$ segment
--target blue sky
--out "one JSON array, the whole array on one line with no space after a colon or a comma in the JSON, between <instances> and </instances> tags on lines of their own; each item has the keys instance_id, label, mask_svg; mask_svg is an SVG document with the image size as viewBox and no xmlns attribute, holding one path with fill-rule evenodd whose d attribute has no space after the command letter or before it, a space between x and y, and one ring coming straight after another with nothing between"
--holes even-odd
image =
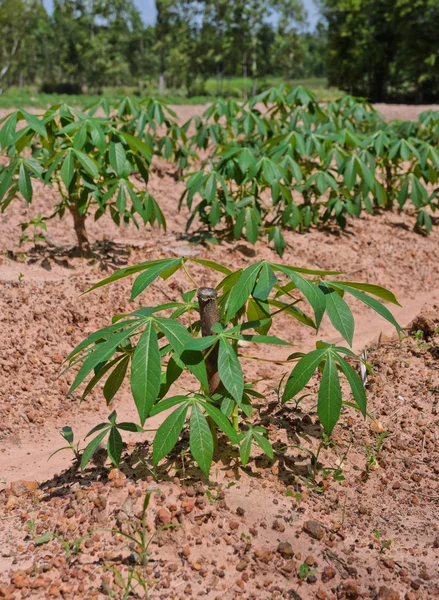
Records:
<instances>
[{"instance_id":1,"label":"blue sky","mask_svg":"<svg viewBox=\"0 0 439 600\"><path fill-rule=\"evenodd\" d=\"M135 0L135 4L137 5L141 12L143 17L144 22L148 24L154 24L156 16L155 4L155 0ZM315 4L313 0L303 0L309 16L309 22L312 30L318 19L319 14ZM49 10L52 5L52 0L44 0L44 3Z\"/></svg>"}]
</instances>

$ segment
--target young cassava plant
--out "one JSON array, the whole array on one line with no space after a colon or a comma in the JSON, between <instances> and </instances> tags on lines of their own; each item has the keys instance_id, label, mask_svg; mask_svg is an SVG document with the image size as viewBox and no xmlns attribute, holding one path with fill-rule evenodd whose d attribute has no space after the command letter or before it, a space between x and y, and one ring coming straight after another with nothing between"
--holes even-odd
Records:
<instances>
[{"instance_id":1,"label":"young cassava plant","mask_svg":"<svg viewBox=\"0 0 439 600\"><path fill-rule=\"evenodd\" d=\"M67 211L73 218L74 229L81 254L89 254L90 248L85 224L88 216L93 213L95 221L108 211L116 224L133 222L138 227L139 221L166 228L165 220L158 204L151 194L143 189L148 182L153 151L153 147L125 130L126 122L116 117L98 118L63 104L51 106L40 118L21 109L5 117L0 132L0 145L7 155L10 162L0 171L0 208L2 213L19 192L28 204L32 203L34 182L39 181L56 189L59 201L52 207L52 214L46 216L45 220L56 216L63 217ZM137 184L134 174L138 174L143 183L143 187ZM24 127L18 127L24 120Z\"/></svg>"},{"instance_id":2,"label":"young cassava plant","mask_svg":"<svg viewBox=\"0 0 439 600\"><path fill-rule=\"evenodd\" d=\"M154 306L145 306L128 314L116 315L111 324L95 332L77 346L67 358L67 367L80 366L68 393L72 393L90 377L83 393L84 398L105 376L104 395L109 403L117 393L125 377L129 378L132 394L142 427L148 419L166 411L167 415L155 433L152 460L155 466L171 452L186 426L189 432L189 447L193 458L205 474L209 473L215 450L218 428L233 445L239 446L242 464L248 463L253 442L257 444L269 457L273 457L273 449L263 428L252 420L252 400L263 398L246 379L241 359L259 357L245 354L243 348L249 345L277 345L288 352L283 361L294 365L283 388L282 402L286 403L298 396L316 371L322 371L318 396L318 416L328 436L338 421L343 404L358 409L366 417L366 395L360 377L347 359L359 360L349 347L317 342L316 349L306 354L287 351L291 344L287 321L292 319L318 332L325 313L350 347L354 337L354 319L346 299L352 296L400 329L390 311L378 299L398 304L394 295L381 286L338 280L339 272L309 270L262 260L236 272L209 260L182 257L152 260L122 269L93 286L91 290L136 274L130 300L137 298L158 278L165 280L181 270L188 279L189 289L181 299ZM122 444L120 431L128 428L116 424L113 412L109 424L98 426L100 433L89 446L82 460L83 467L107 432L117 438L118 451L110 450L111 460L115 463L120 459ZM213 271L220 279L215 289L199 287L190 271L190 264ZM274 322L281 317L285 340L269 334ZM345 377L350 387L353 400L342 398L339 376ZM186 392L177 394L170 390L184 374L186 379L178 386ZM311 314L305 313L305 303L311 308Z\"/></svg>"}]
</instances>

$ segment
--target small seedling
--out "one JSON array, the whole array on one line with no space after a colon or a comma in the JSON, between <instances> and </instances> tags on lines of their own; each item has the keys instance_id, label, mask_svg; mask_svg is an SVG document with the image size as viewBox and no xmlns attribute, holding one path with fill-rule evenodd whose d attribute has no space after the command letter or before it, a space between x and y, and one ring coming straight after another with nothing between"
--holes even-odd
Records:
<instances>
[{"instance_id":1,"label":"small seedling","mask_svg":"<svg viewBox=\"0 0 439 600\"><path fill-rule=\"evenodd\" d=\"M390 539L386 540L382 538L380 531L378 529L374 529L373 533L374 535L375 540L376 539L380 546L380 554L384 553L386 549L390 549L390 548L392 544L392 540Z\"/></svg>"},{"instance_id":2,"label":"small seedling","mask_svg":"<svg viewBox=\"0 0 439 600\"><path fill-rule=\"evenodd\" d=\"M73 452L75 461L79 464L80 458L79 442L75 447L74 442L74 434L72 428L69 426L64 426L59 432L62 437L69 444L58 449L51 454L48 459L49 461L56 453L66 450L70 450Z\"/></svg>"},{"instance_id":3,"label":"small seedling","mask_svg":"<svg viewBox=\"0 0 439 600\"><path fill-rule=\"evenodd\" d=\"M152 492L148 492L145 496L143 503L140 521L140 526L133 535L114 529L105 529L101 530L115 535L119 535L129 541L128 547L131 553L130 558L130 566L126 579L118 570L113 567L104 566L105 569L112 572L121 584L124 594L121 598L125 600L134 592L135 581L146 593L149 582L144 576L144 570L148 565L150 552L149 547L157 533L170 528L179 526L175 524L171 524L161 527L151 534L148 533L147 520L147 512Z\"/></svg>"},{"instance_id":4,"label":"small seedling","mask_svg":"<svg viewBox=\"0 0 439 600\"><path fill-rule=\"evenodd\" d=\"M299 566L299 570L298 575L301 581L305 581L310 575L313 575L317 573L317 569L311 569L308 564L304 563L303 563Z\"/></svg>"},{"instance_id":5,"label":"small seedling","mask_svg":"<svg viewBox=\"0 0 439 600\"><path fill-rule=\"evenodd\" d=\"M381 433L376 433L375 442L371 445L367 444L365 445L366 455L366 471L367 473L378 468L378 460L383 448L385 439L389 436L389 432L386 431Z\"/></svg>"},{"instance_id":6,"label":"small seedling","mask_svg":"<svg viewBox=\"0 0 439 600\"><path fill-rule=\"evenodd\" d=\"M35 244L47 241L47 239L44 232L47 232L47 227L45 221L46 220L39 212L38 215L32 219L28 222L21 224L22 233L19 239L19 245L21 246L23 243L31 241ZM31 233L29 236L29 229L31 229Z\"/></svg>"}]
</instances>

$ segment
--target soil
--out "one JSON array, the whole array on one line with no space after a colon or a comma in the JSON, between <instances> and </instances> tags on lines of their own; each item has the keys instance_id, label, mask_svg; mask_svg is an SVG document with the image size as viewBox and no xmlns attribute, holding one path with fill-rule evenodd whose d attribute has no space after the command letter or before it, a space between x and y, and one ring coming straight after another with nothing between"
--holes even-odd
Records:
<instances>
[{"instance_id":1,"label":"soil","mask_svg":"<svg viewBox=\"0 0 439 600\"><path fill-rule=\"evenodd\" d=\"M154 258L192 253L237 268L261 258L279 259L266 242L192 246L184 231L187 213L175 211L183 186L161 168L153 174L150 187L166 214L168 231L119 229L107 218L86 224L97 258L87 260L73 257L68 249L75 243L70 218L49 222L49 246L18 245L19 223L39 213L47 213L55 198L50 189L38 189L31 209L16 200L0 218L0 489L0 598L124 598L115 569L126 578L133 567L133 551L122 536L101 531L114 528L133 534L140 529L140 512L145 493L153 493L147 512L147 534L152 537L149 562L143 571L150 598L244 598L343 599L368 598L413 600L439 598L439 356L437 328L439 321L439 230L426 237L412 232L413 215L386 213L351 221L344 233L327 229L303 234L287 233L284 263L303 267L345 270L349 264L348 279L382 284L394 291L403 308L391 307L396 319L412 334L401 342L394 338L391 325L352 301L356 324L355 351L365 349L373 370L368 380L370 418L366 421L346 408L332 438L332 446L322 448L315 466L308 451L316 452L323 438L315 410L317 378L310 383L305 401L280 408L273 389L286 369L282 364L247 361L246 372L266 397L259 414L277 451L272 462L255 447L248 467L240 468L236 453L221 445L208 481L186 456L177 454L153 476L150 467L150 435L127 435L121 470L112 470L103 456L81 473L67 451L46 459L63 444L58 429L70 424L82 446L85 434L114 408L122 420L137 420L128 388L124 386L109 409L100 392L94 392L79 406L78 397L65 398L73 374L58 377L62 361L77 343L97 328L108 324L113 314L176 298L188 288L183 276L152 286L135 303L129 303L130 280L123 280L85 295L81 294L115 268ZM302 326L280 321L274 330L304 350L312 350L317 339ZM386 117L413 118L413 113L427 107L379 106ZM190 272L200 285L213 285L219 280L195 264ZM341 342L329 322L324 322L318 340ZM274 347L262 355L273 360L284 358L286 353ZM177 107L183 120L203 107ZM147 423L151 429L160 424L159 416Z\"/></svg>"}]
</instances>

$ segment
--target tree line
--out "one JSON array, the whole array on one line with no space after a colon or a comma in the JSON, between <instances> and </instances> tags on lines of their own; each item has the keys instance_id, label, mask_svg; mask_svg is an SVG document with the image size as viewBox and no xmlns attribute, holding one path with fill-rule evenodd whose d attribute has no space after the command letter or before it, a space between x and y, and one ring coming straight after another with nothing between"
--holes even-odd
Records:
<instances>
[{"instance_id":1,"label":"tree line","mask_svg":"<svg viewBox=\"0 0 439 600\"><path fill-rule=\"evenodd\" d=\"M224 78L243 77L249 82L246 93L256 92L258 82L271 75L285 81L297 78L328 77L329 84L375 101L402 99L417 101L431 101L439 97L439 37L435 29L439 19L439 0L319 0L321 19L313 32L306 29L307 17L302 0L156 0L157 16L156 25L145 25L134 0L54 0L52 12L47 11L42 0L0 0L0 92L11 86L37 85L42 91L63 93L99 92L106 86L133 86L137 89L179 90L190 96L204 94L207 78L216 78L216 95L224 95Z\"/></svg>"},{"instance_id":2,"label":"tree line","mask_svg":"<svg viewBox=\"0 0 439 600\"><path fill-rule=\"evenodd\" d=\"M84 89L97 92L105 86L137 85L146 81L160 82L160 89L185 89L188 95L202 93L205 80L213 75L218 81L218 93L221 93L221 80L225 77L246 76L250 79L274 75L284 78L324 75L323 59L314 58L324 47L313 34L303 31L306 17L301 0L162 0L156 1L157 17L155 26L145 25L133 0L54 0L53 9L49 14L41 0L0 0L0 87L39 84L44 91L77 92Z\"/></svg>"}]
</instances>

